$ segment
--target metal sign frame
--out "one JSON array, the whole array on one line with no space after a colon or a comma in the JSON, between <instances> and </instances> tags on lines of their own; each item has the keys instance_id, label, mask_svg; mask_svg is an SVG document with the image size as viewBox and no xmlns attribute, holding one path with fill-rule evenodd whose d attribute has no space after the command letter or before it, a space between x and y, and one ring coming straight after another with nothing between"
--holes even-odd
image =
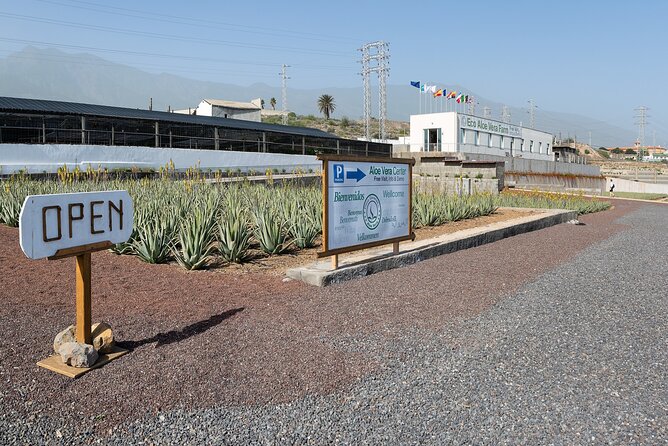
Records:
<instances>
[{"instance_id":1,"label":"metal sign frame","mask_svg":"<svg viewBox=\"0 0 668 446\"><path fill-rule=\"evenodd\" d=\"M398 253L398 243L402 241L411 240L415 240L415 234L412 227L413 212L412 203L412 168L416 161L412 158L408 159L404 158L362 157L357 157L344 155L324 154L318 154L317 159L323 161L322 180L323 212L323 224L322 241L323 251L316 254L318 258L334 256L333 264L336 269L339 260L335 258L340 254L391 244L395 245L394 251ZM329 224L328 220L329 214L328 204L329 200L329 165L331 161L346 162L364 162L380 164L405 164L408 168L408 231L408 235L374 241L336 249L329 249Z\"/></svg>"}]
</instances>

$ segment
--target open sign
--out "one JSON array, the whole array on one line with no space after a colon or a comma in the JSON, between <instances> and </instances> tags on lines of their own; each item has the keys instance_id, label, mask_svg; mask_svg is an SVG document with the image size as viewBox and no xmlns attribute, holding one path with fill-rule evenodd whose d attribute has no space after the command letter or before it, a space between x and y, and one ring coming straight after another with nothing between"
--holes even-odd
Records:
<instances>
[{"instance_id":1,"label":"open sign","mask_svg":"<svg viewBox=\"0 0 668 446\"><path fill-rule=\"evenodd\" d=\"M127 191L111 191L28 196L25 200L20 215L19 226L21 247L26 256L33 259L50 257L69 249L107 243L112 244L125 242L131 237L133 225L133 202Z\"/></svg>"}]
</instances>

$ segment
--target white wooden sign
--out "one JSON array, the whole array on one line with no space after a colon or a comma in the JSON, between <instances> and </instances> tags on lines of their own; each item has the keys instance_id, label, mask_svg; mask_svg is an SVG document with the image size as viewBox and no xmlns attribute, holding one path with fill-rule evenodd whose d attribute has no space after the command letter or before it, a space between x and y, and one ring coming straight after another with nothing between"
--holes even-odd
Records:
<instances>
[{"instance_id":1,"label":"white wooden sign","mask_svg":"<svg viewBox=\"0 0 668 446\"><path fill-rule=\"evenodd\" d=\"M28 258L37 259L54 256L58 251L108 242L113 244L127 241L132 234L134 209L132 199L126 190L44 195L35 195L26 197L20 215L19 227L21 248Z\"/></svg>"},{"instance_id":2,"label":"white wooden sign","mask_svg":"<svg viewBox=\"0 0 668 446\"><path fill-rule=\"evenodd\" d=\"M391 159L386 160L368 159L354 160L329 157L326 161L325 170L326 197L325 204L325 251L321 255L357 249L368 246L407 240L412 238L411 218L411 161Z\"/></svg>"}]
</instances>

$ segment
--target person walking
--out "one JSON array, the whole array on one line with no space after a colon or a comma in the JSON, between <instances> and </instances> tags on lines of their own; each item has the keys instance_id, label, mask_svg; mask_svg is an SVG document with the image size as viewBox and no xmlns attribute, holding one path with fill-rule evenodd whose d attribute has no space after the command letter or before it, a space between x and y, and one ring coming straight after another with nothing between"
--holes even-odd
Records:
<instances>
[{"instance_id":1,"label":"person walking","mask_svg":"<svg viewBox=\"0 0 668 446\"><path fill-rule=\"evenodd\" d=\"M612 197L616 196L614 194L614 192L615 186L614 181L612 178L610 181L609 195Z\"/></svg>"}]
</instances>

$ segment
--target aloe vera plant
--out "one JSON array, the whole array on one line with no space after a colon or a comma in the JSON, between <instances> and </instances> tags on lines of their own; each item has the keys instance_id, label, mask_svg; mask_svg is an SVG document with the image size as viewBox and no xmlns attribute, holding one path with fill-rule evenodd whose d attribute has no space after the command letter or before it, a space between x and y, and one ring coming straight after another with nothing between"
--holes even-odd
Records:
<instances>
[{"instance_id":1,"label":"aloe vera plant","mask_svg":"<svg viewBox=\"0 0 668 446\"><path fill-rule=\"evenodd\" d=\"M271 255L280 254L288 249L290 245L284 226L272 212L265 208L256 208L253 212L256 224L256 228L255 235L260 245L261 250L266 253Z\"/></svg>"},{"instance_id":2,"label":"aloe vera plant","mask_svg":"<svg viewBox=\"0 0 668 446\"><path fill-rule=\"evenodd\" d=\"M313 217L305 211L298 211L293 216L289 230L289 232L294 241L294 243L298 248L303 249L311 248L315 246L315 241L320 233L320 230L315 223Z\"/></svg>"},{"instance_id":3,"label":"aloe vera plant","mask_svg":"<svg viewBox=\"0 0 668 446\"><path fill-rule=\"evenodd\" d=\"M177 262L184 268L190 270L200 269L206 266L215 248L215 237L214 233L215 223L214 210L207 207L199 206L194 206L190 214L182 222L178 230L177 242L172 247L172 252Z\"/></svg>"},{"instance_id":4,"label":"aloe vera plant","mask_svg":"<svg viewBox=\"0 0 668 446\"><path fill-rule=\"evenodd\" d=\"M251 232L245 214L239 206L227 210L229 211L223 214L218 224L218 250L221 255L226 261L234 263L242 263L248 259L249 255Z\"/></svg>"}]
</instances>

